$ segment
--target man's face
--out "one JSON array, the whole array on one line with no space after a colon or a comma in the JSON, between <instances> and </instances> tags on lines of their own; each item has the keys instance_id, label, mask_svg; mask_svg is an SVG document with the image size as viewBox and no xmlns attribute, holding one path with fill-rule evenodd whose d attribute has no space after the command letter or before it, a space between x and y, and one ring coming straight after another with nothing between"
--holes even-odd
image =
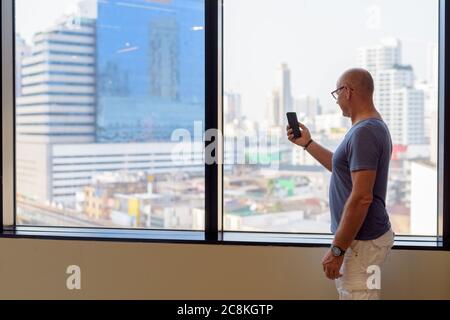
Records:
<instances>
[{"instance_id":1,"label":"man's face","mask_svg":"<svg viewBox=\"0 0 450 320\"><path fill-rule=\"evenodd\" d=\"M350 117L349 106L349 100L347 99L348 89L346 85L342 81L338 81L337 84L336 89L341 89L337 91L337 97L336 102L340 107L342 111L344 117Z\"/></svg>"}]
</instances>

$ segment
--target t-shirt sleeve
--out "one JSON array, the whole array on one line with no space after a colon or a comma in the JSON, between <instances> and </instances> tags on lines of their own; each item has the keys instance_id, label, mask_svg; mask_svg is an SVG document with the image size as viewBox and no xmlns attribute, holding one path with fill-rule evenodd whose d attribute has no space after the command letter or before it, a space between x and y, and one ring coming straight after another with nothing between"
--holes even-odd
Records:
<instances>
[{"instance_id":1,"label":"t-shirt sleeve","mask_svg":"<svg viewBox=\"0 0 450 320\"><path fill-rule=\"evenodd\" d=\"M380 156L380 146L374 133L370 128L362 127L353 133L352 137L349 139L347 152L350 171L367 170L375 170L377 169Z\"/></svg>"}]
</instances>

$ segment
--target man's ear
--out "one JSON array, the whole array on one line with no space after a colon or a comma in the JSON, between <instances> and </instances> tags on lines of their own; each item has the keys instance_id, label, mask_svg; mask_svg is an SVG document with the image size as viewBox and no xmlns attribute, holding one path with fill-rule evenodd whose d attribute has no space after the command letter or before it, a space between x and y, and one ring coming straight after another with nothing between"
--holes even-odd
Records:
<instances>
[{"instance_id":1,"label":"man's ear","mask_svg":"<svg viewBox=\"0 0 450 320\"><path fill-rule=\"evenodd\" d=\"M352 93L349 87L347 85L346 90L346 96L347 100L349 100L351 96L351 92Z\"/></svg>"}]
</instances>

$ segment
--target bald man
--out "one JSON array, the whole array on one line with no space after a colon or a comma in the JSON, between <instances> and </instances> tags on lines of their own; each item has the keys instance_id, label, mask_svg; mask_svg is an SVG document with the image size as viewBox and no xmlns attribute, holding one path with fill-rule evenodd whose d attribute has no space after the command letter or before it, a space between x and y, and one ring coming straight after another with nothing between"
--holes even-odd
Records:
<instances>
[{"instance_id":1,"label":"bald man","mask_svg":"<svg viewBox=\"0 0 450 320\"><path fill-rule=\"evenodd\" d=\"M389 164L392 152L392 142L388 128L373 103L374 84L373 79L369 72L363 69L350 69L340 77L332 94L342 111L343 116L351 118L352 126L334 153L328 150L312 139L308 128L300 123L302 134L301 138L295 139L291 127L287 127L287 138L295 144L302 147L327 169L332 172L329 191L329 199L331 215L331 230L334 235L334 239L322 262L324 274L330 279L335 281L340 299L380 299L380 280L381 267L394 244L394 236L385 206L385 202L388 178Z\"/></svg>"}]
</instances>

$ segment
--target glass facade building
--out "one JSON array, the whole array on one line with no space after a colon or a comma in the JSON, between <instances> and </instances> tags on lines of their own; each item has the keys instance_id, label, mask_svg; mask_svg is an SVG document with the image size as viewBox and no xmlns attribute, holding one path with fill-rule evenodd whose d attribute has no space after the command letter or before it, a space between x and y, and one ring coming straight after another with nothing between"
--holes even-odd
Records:
<instances>
[{"instance_id":1,"label":"glass facade building","mask_svg":"<svg viewBox=\"0 0 450 320\"><path fill-rule=\"evenodd\" d=\"M198 0L150 1L139 0L131 1L98 1L97 41L97 142L141 142L170 140L172 131L179 128L186 129L193 133L194 121L204 121L204 3Z\"/></svg>"}]
</instances>

